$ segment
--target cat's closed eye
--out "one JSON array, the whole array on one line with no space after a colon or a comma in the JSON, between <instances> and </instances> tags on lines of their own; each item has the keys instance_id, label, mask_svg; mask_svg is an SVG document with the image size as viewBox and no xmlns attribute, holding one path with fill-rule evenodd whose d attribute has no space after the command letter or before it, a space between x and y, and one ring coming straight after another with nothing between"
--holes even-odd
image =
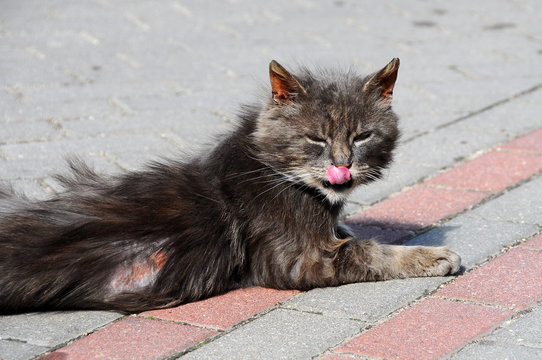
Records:
<instances>
[{"instance_id":1,"label":"cat's closed eye","mask_svg":"<svg viewBox=\"0 0 542 360\"><path fill-rule=\"evenodd\" d=\"M324 147L327 145L327 140L318 136L312 135L306 135L305 138L309 143L317 145Z\"/></svg>"},{"instance_id":2,"label":"cat's closed eye","mask_svg":"<svg viewBox=\"0 0 542 360\"><path fill-rule=\"evenodd\" d=\"M371 131L364 131L356 136L354 139L354 144L355 146L359 146L367 141L373 137L373 132Z\"/></svg>"}]
</instances>

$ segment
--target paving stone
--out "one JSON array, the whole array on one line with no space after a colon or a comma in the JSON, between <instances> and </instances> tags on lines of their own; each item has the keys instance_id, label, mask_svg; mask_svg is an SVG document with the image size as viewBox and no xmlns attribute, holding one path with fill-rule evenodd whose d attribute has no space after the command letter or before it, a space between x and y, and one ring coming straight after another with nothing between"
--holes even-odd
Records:
<instances>
[{"instance_id":1,"label":"paving stone","mask_svg":"<svg viewBox=\"0 0 542 360\"><path fill-rule=\"evenodd\" d=\"M56 351L43 358L44 360L77 359L85 360L90 359L125 359L129 360L157 358L165 358L180 352L187 348L195 345L206 338L216 334L212 330L166 322L132 317L128 317Z\"/></svg>"},{"instance_id":2,"label":"paving stone","mask_svg":"<svg viewBox=\"0 0 542 360\"><path fill-rule=\"evenodd\" d=\"M444 276L437 278L417 278L394 280L378 282L371 282L350 284L337 287L319 288L308 291L282 305L283 308L293 309L310 312L319 313L329 317L360 320L369 324L377 322L396 310L433 291L441 284L450 279Z\"/></svg>"},{"instance_id":3,"label":"paving stone","mask_svg":"<svg viewBox=\"0 0 542 360\"><path fill-rule=\"evenodd\" d=\"M467 274L458 278L455 282L438 291L435 295L453 298L462 299L511 307L518 309L523 309L535 303L542 298L542 285L539 280L542 276L542 252L516 248L496 258Z\"/></svg>"},{"instance_id":4,"label":"paving stone","mask_svg":"<svg viewBox=\"0 0 542 360\"><path fill-rule=\"evenodd\" d=\"M114 312L96 311L66 311L64 312L32 313L12 315L8 315L0 317L0 338L5 339L10 339L25 342L31 345L42 346L55 346L79 336L82 334L91 332L121 317L122 315Z\"/></svg>"},{"instance_id":5,"label":"paving stone","mask_svg":"<svg viewBox=\"0 0 542 360\"><path fill-rule=\"evenodd\" d=\"M415 164L411 164L399 162L394 162L389 170L385 170L383 178L365 186L362 186L355 190L349 198L351 201L367 205L372 204L387 197L392 194L401 190L406 186L412 185L418 182L423 178L436 172L436 168Z\"/></svg>"},{"instance_id":6,"label":"paving stone","mask_svg":"<svg viewBox=\"0 0 542 360\"><path fill-rule=\"evenodd\" d=\"M5 182L0 181L0 186L4 185L8 186L13 189L16 194L24 196L31 199L38 199L42 200L50 198L53 193L47 189L46 185L42 186L39 181L35 180L23 179L19 179L16 181L6 181ZM1 164L0 168L2 168Z\"/></svg>"},{"instance_id":7,"label":"paving stone","mask_svg":"<svg viewBox=\"0 0 542 360\"><path fill-rule=\"evenodd\" d=\"M2 124L2 130L0 133L0 144L4 144L22 142L28 142L52 140L60 138L62 134L59 130L54 127L53 124L47 121L21 121L17 122L14 121L10 122L6 122Z\"/></svg>"},{"instance_id":8,"label":"paving stone","mask_svg":"<svg viewBox=\"0 0 542 360\"><path fill-rule=\"evenodd\" d=\"M525 242L521 244L520 245L521 248L525 248L536 249L542 250L542 234L539 234L529 239Z\"/></svg>"},{"instance_id":9,"label":"paving stone","mask_svg":"<svg viewBox=\"0 0 542 360\"><path fill-rule=\"evenodd\" d=\"M64 85L54 84L44 87L22 87L20 90L26 104L33 106L45 104L50 104L69 103L101 99L109 99L114 97L131 96L138 96L143 97L158 94L174 94L175 88L169 82L158 80L152 81L129 81L118 82L108 81L79 84L68 84ZM79 37L79 35L74 33L73 35Z\"/></svg>"},{"instance_id":10,"label":"paving stone","mask_svg":"<svg viewBox=\"0 0 542 360\"><path fill-rule=\"evenodd\" d=\"M205 139L208 141L223 132L234 128L218 117L207 112L195 111L178 111L170 113L150 114L140 114L112 117L97 117L68 120L62 121L62 125L69 137L74 138L102 136L109 135L161 133L169 131L181 134L185 142L201 141ZM191 127L187 129L189 123Z\"/></svg>"},{"instance_id":11,"label":"paving stone","mask_svg":"<svg viewBox=\"0 0 542 360\"><path fill-rule=\"evenodd\" d=\"M52 157L44 159L36 158L26 158L6 161L1 163L2 172L0 172L0 179L5 180L15 179L19 180L28 181L28 179L33 179L42 178L56 174L63 174L68 171L67 160L60 156L58 157ZM120 168L104 157L95 155L77 154L78 158L82 159L93 169L98 173L113 174L118 173ZM20 185L14 184L15 187L25 186L24 183Z\"/></svg>"},{"instance_id":12,"label":"paving stone","mask_svg":"<svg viewBox=\"0 0 542 360\"><path fill-rule=\"evenodd\" d=\"M483 306L431 298L425 300L406 310L378 326L371 329L336 349L337 352L341 352L385 358L416 359L437 359L452 351L471 339L488 332L513 313L508 310L504 310Z\"/></svg>"},{"instance_id":13,"label":"paving stone","mask_svg":"<svg viewBox=\"0 0 542 360\"><path fill-rule=\"evenodd\" d=\"M459 253L462 259L462 266L468 270L485 261L488 257L498 255L502 248L513 244L519 240L527 237L539 231L539 227L531 224L517 224L501 221L489 221L482 219L461 215L442 225L410 240L405 245L446 246Z\"/></svg>"},{"instance_id":14,"label":"paving stone","mask_svg":"<svg viewBox=\"0 0 542 360\"><path fill-rule=\"evenodd\" d=\"M63 140L39 143L19 144L11 144L0 146L0 151L8 160L25 159L43 159L75 154L88 155L99 155L105 153L120 153L134 151L156 152L159 150L167 151L168 150L174 151L173 147L159 136L152 134L146 135L118 136L103 138L101 137L88 139L70 140Z\"/></svg>"},{"instance_id":15,"label":"paving stone","mask_svg":"<svg viewBox=\"0 0 542 360\"><path fill-rule=\"evenodd\" d=\"M538 177L517 188L509 191L497 198L484 204L478 208L470 212L467 216L473 216L492 220L511 221L519 223L538 224L542 224L542 177Z\"/></svg>"},{"instance_id":16,"label":"paving stone","mask_svg":"<svg viewBox=\"0 0 542 360\"><path fill-rule=\"evenodd\" d=\"M500 134L501 141L508 140L540 128L539 114L542 112L542 103L529 102L529 98L535 95L530 93L524 97L518 99L490 109L458 123L455 127L467 130L475 130L477 133L482 132ZM536 93L541 92L538 89Z\"/></svg>"},{"instance_id":17,"label":"paving stone","mask_svg":"<svg viewBox=\"0 0 542 360\"><path fill-rule=\"evenodd\" d=\"M542 358L542 349L506 343L482 340L462 350L450 358L456 360L469 360L473 359L482 360L497 360L520 359L538 359Z\"/></svg>"},{"instance_id":18,"label":"paving stone","mask_svg":"<svg viewBox=\"0 0 542 360\"><path fill-rule=\"evenodd\" d=\"M542 329L540 325L542 322L542 307L538 307L530 311L523 314L517 318L515 318L506 322L498 329L483 339L488 342L502 342L510 344L522 345L529 347L536 347L540 350L542 350Z\"/></svg>"},{"instance_id":19,"label":"paving stone","mask_svg":"<svg viewBox=\"0 0 542 360\"><path fill-rule=\"evenodd\" d=\"M322 357L322 360L343 360L360 359L359 357L355 357L349 354L332 354ZM361 359L365 359L366 360L370 358L368 358L364 357Z\"/></svg>"},{"instance_id":20,"label":"paving stone","mask_svg":"<svg viewBox=\"0 0 542 360\"><path fill-rule=\"evenodd\" d=\"M332 318L320 315L282 309L277 309L227 334L184 356L187 359L237 359L260 358L264 353L266 358L277 359L309 359L321 353L327 349L340 343L343 339L353 335L360 331L362 323L355 321Z\"/></svg>"},{"instance_id":21,"label":"paving stone","mask_svg":"<svg viewBox=\"0 0 542 360\"><path fill-rule=\"evenodd\" d=\"M86 99L80 99L76 102L59 103L45 103L33 106L29 106L13 105L7 108L4 108L2 112L5 119L13 121L26 120L44 120L53 118L57 119L70 118L77 118L83 116L101 116L114 114L119 111L105 99L94 100Z\"/></svg>"},{"instance_id":22,"label":"paving stone","mask_svg":"<svg viewBox=\"0 0 542 360\"><path fill-rule=\"evenodd\" d=\"M221 329L226 329L282 301L284 301L298 292L296 291L277 290L258 287L242 289L236 290L204 300L186 304L177 307L160 310L147 311L140 314L142 316L162 319Z\"/></svg>"},{"instance_id":23,"label":"paving stone","mask_svg":"<svg viewBox=\"0 0 542 360\"><path fill-rule=\"evenodd\" d=\"M16 341L0 339L0 359L7 360L24 360L33 358L41 354L45 353L48 349L48 347L37 346L20 341Z\"/></svg>"},{"instance_id":24,"label":"paving stone","mask_svg":"<svg viewBox=\"0 0 542 360\"><path fill-rule=\"evenodd\" d=\"M527 178L537 173L542 170L542 156L515 152L494 150L475 158L425 182L427 184L436 185L454 188L493 192L498 192Z\"/></svg>"},{"instance_id":25,"label":"paving stone","mask_svg":"<svg viewBox=\"0 0 542 360\"><path fill-rule=\"evenodd\" d=\"M449 166L479 150L495 145L505 138L500 138L493 134L476 132L460 129L453 125L430 133L422 136L402 145L401 151L397 153L397 160L404 162L416 163L421 165L441 168Z\"/></svg>"},{"instance_id":26,"label":"paving stone","mask_svg":"<svg viewBox=\"0 0 542 360\"><path fill-rule=\"evenodd\" d=\"M542 153L542 129L540 129L518 138L501 146L501 148L509 149L526 150L535 152Z\"/></svg>"},{"instance_id":27,"label":"paving stone","mask_svg":"<svg viewBox=\"0 0 542 360\"><path fill-rule=\"evenodd\" d=\"M355 224L380 225L391 228L414 230L420 229L432 224L445 217L455 214L468 208L486 197L485 193L460 190L441 189L418 185L407 190L383 202L379 203L360 213L350 216L347 221Z\"/></svg>"},{"instance_id":28,"label":"paving stone","mask_svg":"<svg viewBox=\"0 0 542 360\"><path fill-rule=\"evenodd\" d=\"M354 214L362 211L366 206L361 205L361 204L349 201L347 201L344 206L342 212L341 217L346 217L354 215ZM1 165L1 160L0 163Z\"/></svg>"}]
</instances>

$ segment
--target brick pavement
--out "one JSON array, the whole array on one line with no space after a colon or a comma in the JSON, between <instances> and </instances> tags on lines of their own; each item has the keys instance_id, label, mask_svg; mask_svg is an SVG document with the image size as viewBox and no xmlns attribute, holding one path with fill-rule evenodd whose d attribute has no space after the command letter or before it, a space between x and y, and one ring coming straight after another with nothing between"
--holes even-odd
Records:
<instances>
[{"instance_id":1,"label":"brick pavement","mask_svg":"<svg viewBox=\"0 0 542 360\"><path fill-rule=\"evenodd\" d=\"M347 208L347 219L361 237L376 236L384 242L449 246L462 255L465 274L458 277L397 280L294 292L258 288L242 290L179 307L125 317L109 312L62 312L0 316L0 359L29 359L50 353L46 358L216 358L425 358L490 359L515 355L524 358L541 357L540 326L541 277L542 185L542 42L541 5L535 0L497 1L488 6L462 0L451 3L356 1L317 2L309 0L280 1L272 3L255 1L197 2L175 1L166 2L87 0L78 2L4 1L0 20L0 179L12 181L15 188L35 197L45 198L59 189L49 174L64 168L63 155L75 152L101 171L113 172L136 167L154 157L189 152L231 126L237 103L251 101L258 83L265 84L267 62L273 57L287 66L298 63L324 66L342 64L368 73L395 56L403 61L394 99L404 133L395 163L384 180L356 191Z\"/></svg>"}]
</instances>

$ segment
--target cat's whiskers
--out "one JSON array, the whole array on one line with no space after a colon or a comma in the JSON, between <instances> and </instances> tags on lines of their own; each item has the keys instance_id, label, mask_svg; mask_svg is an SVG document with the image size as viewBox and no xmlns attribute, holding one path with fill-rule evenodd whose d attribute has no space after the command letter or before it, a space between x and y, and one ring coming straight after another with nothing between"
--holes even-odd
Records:
<instances>
[{"instance_id":1,"label":"cat's whiskers","mask_svg":"<svg viewBox=\"0 0 542 360\"><path fill-rule=\"evenodd\" d=\"M272 173L270 174L269 174L258 176L257 177L249 178L239 182L239 183L252 182L259 179L275 177L282 178L282 174ZM266 181L263 181L259 182L255 182L258 183L263 183L268 182ZM278 179L271 179L269 181L273 181Z\"/></svg>"},{"instance_id":2,"label":"cat's whiskers","mask_svg":"<svg viewBox=\"0 0 542 360\"><path fill-rule=\"evenodd\" d=\"M289 184L276 195L273 199L275 199L279 194L292 186L296 184L304 184L303 179L312 176L310 173L298 175L300 174L287 174L279 172L283 177L280 179L276 179L276 183L271 187L262 192L255 197L254 200L266 193L284 184ZM269 181L268 183L273 184L273 181Z\"/></svg>"},{"instance_id":3,"label":"cat's whiskers","mask_svg":"<svg viewBox=\"0 0 542 360\"><path fill-rule=\"evenodd\" d=\"M262 171L268 168L268 167L265 166L254 170L238 173L232 174L227 176L226 179L232 179L238 177L249 175L249 174Z\"/></svg>"},{"instance_id":4,"label":"cat's whiskers","mask_svg":"<svg viewBox=\"0 0 542 360\"><path fill-rule=\"evenodd\" d=\"M202 198L212 201L218 204L221 204L220 201L211 198L206 196L199 193L194 193L194 195L195 195Z\"/></svg>"},{"instance_id":5,"label":"cat's whiskers","mask_svg":"<svg viewBox=\"0 0 542 360\"><path fill-rule=\"evenodd\" d=\"M292 182L291 182L289 186L288 186L283 189L273 197L273 200L279 196L282 193L288 189L300 183ZM302 181L300 189L302 190L310 187L307 183L303 182ZM311 176L311 174L306 174L306 177Z\"/></svg>"},{"instance_id":6,"label":"cat's whiskers","mask_svg":"<svg viewBox=\"0 0 542 360\"><path fill-rule=\"evenodd\" d=\"M378 167L377 168L373 168L363 169L360 174L363 178L368 179L372 181L375 181L379 179L380 177L382 168Z\"/></svg>"}]
</instances>

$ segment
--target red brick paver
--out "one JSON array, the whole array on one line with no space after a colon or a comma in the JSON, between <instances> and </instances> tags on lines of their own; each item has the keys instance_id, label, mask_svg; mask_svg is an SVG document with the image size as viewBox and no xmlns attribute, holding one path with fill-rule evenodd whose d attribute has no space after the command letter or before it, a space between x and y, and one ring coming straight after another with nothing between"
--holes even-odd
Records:
<instances>
[{"instance_id":1,"label":"red brick paver","mask_svg":"<svg viewBox=\"0 0 542 360\"><path fill-rule=\"evenodd\" d=\"M542 156L534 154L506 151L493 150L487 153L463 164L427 181L427 184L437 185L463 189L467 189L491 192L499 192L512 185L533 175L542 170Z\"/></svg>"},{"instance_id":2,"label":"red brick paver","mask_svg":"<svg viewBox=\"0 0 542 360\"><path fill-rule=\"evenodd\" d=\"M534 303L542 297L542 252L538 251L517 248L511 250L468 274L459 278L453 283L440 290L436 295L447 297L500 305L522 309Z\"/></svg>"},{"instance_id":3,"label":"red brick paver","mask_svg":"<svg viewBox=\"0 0 542 360\"><path fill-rule=\"evenodd\" d=\"M362 212L351 217L348 221L353 223L364 224L379 224L386 227L416 230L428 226L445 217L461 211L475 204L488 195L484 193L461 190L454 190L434 188L422 185L418 185L396 196L378 204Z\"/></svg>"},{"instance_id":4,"label":"red brick paver","mask_svg":"<svg viewBox=\"0 0 542 360\"><path fill-rule=\"evenodd\" d=\"M542 234L538 234L520 245L520 248L526 248L542 250Z\"/></svg>"},{"instance_id":5,"label":"red brick paver","mask_svg":"<svg viewBox=\"0 0 542 360\"><path fill-rule=\"evenodd\" d=\"M389 359L411 359L415 360L436 359L456 349L467 341L490 331L499 323L511 315L512 311L440 299L430 298L419 303L378 326L364 333L337 349L336 352L352 353L361 355L379 357Z\"/></svg>"},{"instance_id":6,"label":"red brick paver","mask_svg":"<svg viewBox=\"0 0 542 360\"><path fill-rule=\"evenodd\" d=\"M505 148L533 151L535 152L542 153L542 129L535 131L526 135L520 137L500 147Z\"/></svg>"},{"instance_id":7,"label":"red brick paver","mask_svg":"<svg viewBox=\"0 0 542 360\"><path fill-rule=\"evenodd\" d=\"M266 309L281 301L286 299L297 293L297 291L289 291L270 289L258 287L242 289L232 291L225 294L200 301L186 304L173 308L149 311L145 312L139 315L174 321L182 322L221 329L225 329L230 327L253 315Z\"/></svg>"},{"instance_id":8,"label":"red brick paver","mask_svg":"<svg viewBox=\"0 0 542 360\"><path fill-rule=\"evenodd\" d=\"M359 359L358 357L354 358L353 355L349 354L331 354L322 358L322 360L348 360Z\"/></svg>"},{"instance_id":9,"label":"red brick paver","mask_svg":"<svg viewBox=\"0 0 542 360\"><path fill-rule=\"evenodd\" d=\"M204 339L215 334L212 330L185 325L181 325L168 322L132 317L128 317L52 353L41 359L52 360L60 360L121 359L132 360L143 359L164 358L172 355L198 343Z\"/></svg>"}]
</instances>

